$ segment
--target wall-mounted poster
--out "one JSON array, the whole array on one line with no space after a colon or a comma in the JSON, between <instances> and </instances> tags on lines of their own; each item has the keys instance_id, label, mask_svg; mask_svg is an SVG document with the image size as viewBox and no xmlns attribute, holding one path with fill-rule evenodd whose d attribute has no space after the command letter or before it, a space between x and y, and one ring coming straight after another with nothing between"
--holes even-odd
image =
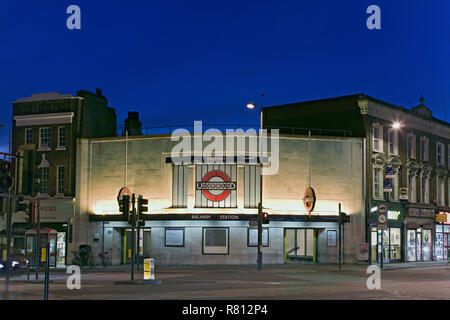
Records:
<instances>
[{"instance_id":1,"label":"wall-mounted poster","mask_svg":"<svg viewBox=\"0 0 450 320\"><path fill-rule=\"evenodd\" d=\"M335 230L328 230L327 233L327 245L331 247L336 246L337 246L337 231Z\"/></svg>"},{"instance_id":2,"label":"wall-mounted poster","mask_svg":"<svg viewBox=\"0 0 450 320\"><path fill-rule=\"evenodd\" d=\"M165 246L183 247L184 245L184 229L182 228L166 228L165 231Z\"/></svg>"},{"instance_id":3,"label":"wall-mounted poster","mask_svg":"<svg viewBox=\"0 0 450 320\"><path fill-rule=\"evenodd\" d=\"M210 227L212 228L203 228L203 254L229 254L229 243L228 232L229 232L228 228Z\"/></svg>"},{"instance_id":4,"label":"wall-mounted poster","mask_svg":"<svg viewBox=\"0 0 450 320\"><path fill-rule=\"evenodd\" d=\"M249 228L248 231L248 246L251 247L257 247L258 243L258 229L256 228ZM269 232L267 228L264 228L262 231L262 241L263 247L268 247L269 245Z\"/></svg>"}]
</instances>

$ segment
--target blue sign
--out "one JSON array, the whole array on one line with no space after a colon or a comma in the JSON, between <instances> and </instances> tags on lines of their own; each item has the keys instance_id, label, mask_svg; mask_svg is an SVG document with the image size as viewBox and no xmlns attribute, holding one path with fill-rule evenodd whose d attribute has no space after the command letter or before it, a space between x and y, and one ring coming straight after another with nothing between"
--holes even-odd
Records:
<instances>
[{"instance_id":1,"label":"blue sign","mask_svg":"<svg viewBox=\"0 0 450 320\"><path fill-rule=\"evenodd\" d=\"M393 191L392 180L386 179L385 181L384 179L383 188L383 192L391 192Z\"/></svg>"},{"instance_id":2,"label":"blue sign","mask_svg":"<svg viewBox=\"0 0 450 320\"><path fill-rule=\"evenodd\" d=\"M392 166L388 166L387 168L386 166L386 178L389 179L395 178L395 172L393 167Z\"/></svg>"}]
</instances>

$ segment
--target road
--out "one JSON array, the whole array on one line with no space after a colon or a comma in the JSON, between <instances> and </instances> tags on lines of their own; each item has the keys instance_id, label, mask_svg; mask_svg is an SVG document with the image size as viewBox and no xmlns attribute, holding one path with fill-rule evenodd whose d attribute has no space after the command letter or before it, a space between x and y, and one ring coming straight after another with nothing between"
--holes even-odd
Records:
<instances>
[{"instance_id":1,"label":"road","mask_svg":"<svg viewBox=\"0 0 450 320\"><path fill-rule=\"evenodd\" d=\"M341 271L334 265L288 265L265 265L262 272L258 272L255 266L222 266L156 267L156 279L163 281L160 285L124 284L117 284L118 281L131 280L128 271L125 267L100 269L95 272L89 271L81 271L81 290L69 290L66 285L69 274L59 271L51 272L49 300L94 300L129 299L137 300L144 299L153 300L216 299L282 300L301 299L414 299L450 300L450 265L419 268L388 270L381 271L381 289L367 289L367 266L357 265L344 265ZM25 276L16 275L11 282L9 295L4 293L4 278L0 279L0 299L31 299L42 300L43 283L35 282L33 274L28 282ZM136 272L135 279L142 279L142 269Z\"/></svg>"}]
</instances>

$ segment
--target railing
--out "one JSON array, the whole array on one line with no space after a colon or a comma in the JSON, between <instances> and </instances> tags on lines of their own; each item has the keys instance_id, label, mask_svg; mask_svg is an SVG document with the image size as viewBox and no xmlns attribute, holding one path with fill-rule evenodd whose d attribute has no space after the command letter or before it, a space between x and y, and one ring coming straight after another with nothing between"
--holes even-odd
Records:
<instances>
[{"instance_id":1,"label":"railing","mask_svg":"<svg viewBox=\"0 0 450 320\"><path fill-rule=\"evenodd\" d=\"M351 137L352 134L351 130L332 129L314 128L286 127L282 126L264 126L264 129L279 129L280 134L307 135L311 134L313 136L336 136ZM185 129L190 132L194 132L194 124L186 124L184 125L169 125L163 126L141 127L139 135L170 135L175 129ZM260 128L259 125L243 124L202 124L201 128L203 133L204 132L209 129L217 129L222 132L226 132L226 129L232 129L234 130L240 128L246 130L251 128L258 132ZM116 130L117 136L125 136L125 126L119 126ZM131 128L131 132L139 130ZM133 135L137 135L136 131Z\"/></svg>"}]
</instances>

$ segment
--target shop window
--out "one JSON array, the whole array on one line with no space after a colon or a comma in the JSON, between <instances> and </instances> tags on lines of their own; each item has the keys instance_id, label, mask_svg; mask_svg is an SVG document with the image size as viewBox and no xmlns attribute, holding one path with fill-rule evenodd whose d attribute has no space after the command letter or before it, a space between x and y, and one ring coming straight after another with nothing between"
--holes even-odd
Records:
<instances>
[{"instance_id":1,"label":"shop window","mask_svg":"<svg viewBox=\"0 0 450 320\"><path fill-rule=\"evenodd\" d=\"M446 260L448 259L448 255L450 248L450 226L448 225L444 225L440 224L442 225L436 225L436 231L435 248L436 258L439 260Z\"/></svg>"},{"instance_id":2,"label":"shop window","mask_svg":"<svg viewBox=\"0 0 450 320\"><path fill-rule=\"evenodd\" d=\"M260 175L261 169L259 165L245 165L244 168L244 208L257 208L260 201Z\"/></svg>"},{"instance_id":3,"label":"shop window","mask_svg":"<svg viewBox=\"0 0 450 320\"><path fill-rule=\"evenodd\" d=\"M177 165L173 164L172 188L172 206L176 208L187 208L188 179L188 165Z\"/></svg>"},{"instance_id":4,"label":"shop window","mask_svg":"<svg viewBox=\"0 0 450 320\"><path fill-rule=\"evenodd\" d=\"M229 228L203 228L203 249L202 254L229 254Z\"/></svg>"},{"instance_id":5,"label":"shop window","mask_svg":"<svg viewBox=\"0 0 450 320\"><path fill-rule=\"evenodd\" d=\"M258 229L256 228L248 228L248 241L247 243L248 247L257 247L258 245ZM262 233L262 241L263 247L268 247L269 245L269 229L267 228L263 228Z\"/></svg>"},{"instance_id":6,"label":"shop window","mask_svg":"<svg viewBox=\"0 0 450 320\"><path fill-rule=\"evenodd\" d=\"M165 246L168 247L184 247L185 236L184 232L184 228L165 228Z\"/></svg>"}]
</instances>

